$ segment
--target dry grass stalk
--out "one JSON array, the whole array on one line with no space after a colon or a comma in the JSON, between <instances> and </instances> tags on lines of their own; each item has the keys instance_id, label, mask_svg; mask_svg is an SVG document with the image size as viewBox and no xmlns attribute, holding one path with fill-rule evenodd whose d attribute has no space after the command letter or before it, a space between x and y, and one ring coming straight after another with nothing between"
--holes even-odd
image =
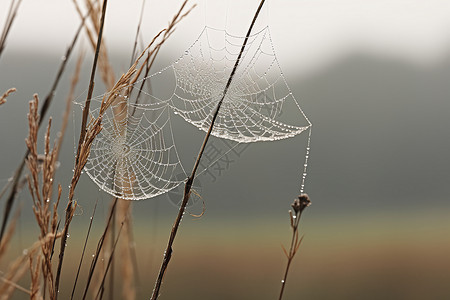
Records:
<instances>
[{"instance_id":1,"label":"dry grass stalk","mask_svg":"<svg viewBox=\"0 0 450 300\"><path fill-rule=\"evenodd\" d=\"M124 222L121 222L121 227L120 225L119 231L116 238L115 236L115 238L114 242L111 247L111 253L108 260L106 264L106 267L101 281L99 287L95 296L95 300L100 299L102 299L105 288L105 283L107 275L109 270L113 265L114 254L116 250L119 239L123 228ZM113 298L113 294L109 294L111 300ZM113 234L112 236L111 234L111 238L114 238Z\"/></svg>"},{"instance_id":2,"label":"dry grass stalk","mask_svg":"<svg viewBox=\"0 0 450 300\"><path fill-rule=\"evenodd\" d=\"M54 234L50 233L48 235L41 239L33 243L32 246L24 250L20 256L10 263L7 271L1 279L3 282L0 286L0 300L6 300L10 298L15 290L19 290L28 294L31 295L31 291L28 290L18 285L17 282L23 277L26 272L30 267L29 263L30 257L40 255L38 250L42 248L42 244L46 244L55 239L59 237L59 235L55 236Z\"/></svg>"},{"instance_id":3,"label":"dry grass stalk","mask_svg":"<svg viewBox=\"0 0 450 300\"><path fill-rule=\"evenodd\" d=\"M101 255L100 254L103 250L103 245L105 241L113 216L115 212L115 208L119 199L115 198L114 199L108 218L104 231L101 237L98 242L96 252L93 257L88 275L84 293L83 298L84 300L87 296L87 293L89 289L90 285L93 281L93 277L98 260L98 259ZM100 283L98 283L98 288L100 285Z\"/></svg>"},{"instance_id":4,"label":"dry grass stalk","mask_svg":"<svg viewBox=\"0 0 450 300\"><path fill-rule=\"evenodd\" d=\"M0 57L5 47L6 40L11 28L15 18L17 16L17 12L22 0L17 0L19 1L12 0L11 3L6 19L4 27L2 33L0 37Z\"/></svg>"},{"instance_id":5,"label":"dry grass stalk","mask_svg":"<svg viewBox=\"0 0 450 300\"><path fill-rule=\"evenodd\" d=\"M105 110L113 105L114 118L117 124L123 123L128 116L124 114L123 106L127 105L127 102L123 100L125 98L116 96L118 91L120 95L129 96L132 90L130 86L137 81L145 68L150 68L160 48L171 34L164 34L162 40L156 43L162 34L168 32L172 33L175 25L191 11L193 7L186 13L181 16L181 12L187 1L185 1L176 16L166 29L161 30L139 56L129 70L136 70L134 73L128 72L126 81L127 85L121 85L125 88L120 88L120 85L116 85L113 92L110 92L108 97L103 99L100 111L100 115L107 111ZM125 232L120 248L122 253L120 263L121 274L130 274L126 276L122 276L124 279L122 292L124 299L135 299L135 290L133 276L134 272L133 267L132 252L130 248L131 236L131 203L122 200L118 200L118 220L124 220L123 216L128 216L124 224L120 224L125 227ZM105 258L104 262L111 258L113 251L113 244L109 243L108 240L114 241L114 230L107 230L102 243L102 250L98 255ZM92 279L93 291L99 290L104 283L105 270L105 266L102 267L103 273L97 271ZM147 53L147 57L136 71L138 61ZM118 132L123 132L124 128L118 128ZM113 267L112 266L111 276L114 277ZM96 122L91 119L90 124ZM111 228L115 228L114 224Z\"/></svg>"},{"instance_id":6,"label":"dry grass stalk","mask_svg":"<svg viewBox=\"0 0 450 300\"><path fill-rule=\"evenodd\" d=\"M102 12L100 8L101 6L100 1L95 1L86 0L85 4L88 9L89 13L89 18L91 22L93 29L90 28L86 22L84 27L91 46L94 51L96 50L97 44L96 38L98 37L100 29L100 23ZM100 51L98 63L101 76L102 80L105 85L107 90L109 90L113 87L115 82L115 78L114 71L109 61L107 50L102 39L103 48L102 46L99 51ZM80 6L76 0L73 0L76 10L80 17L83 18L82 10L81 10Z\"/></svg>"},{"instance_id":7,"label":"dry grass stalk","mask_svg":"<svg viewBox=\"0 0 450 300\"><path fill-rule=\"evenodd\" d=\"M61 63L54 81L51 88L44 101L40 111L39 128L51 104L55 94L61 78L64 72L75 45L77 41L84 24L86 17L83 17L80 25L78 28L70 45L67 49ZM13 206L13 202L21 188L20 180L23 169L25 165L25 162L28 156L28 151L27 151L18 167L14 173L13 178L7 185L11 185L10 193L6 201L2 223L0 231L0 240L2 240L3 236L11 210ZM0 194L0 198L3 194L3 190Z\"/></svg>"},{"instance_id":8,"label":"dry grass stalk","mask_svg":"<svg viewBox=\"0 0 450 300\"><path fill-rule=\"evenodd\" d=\"M131 92L131 85L137 81L145 67L152 63L150 59L155 57L157 51L167 39L168 35L157 43L159 37L169 29L165 28L159 32L137 58L128 71L119 80L108 94L106 94L102 100L98 117L90 119L87 125L86 135L85 139L87 142L82 144L80 148L80 166L87 162L89 147L95 137L101 130L101 120L103 115L107 109L114 105L114 116L118 123L128 117L120 113L122 106L127 105L127 103L122 96L128 96ZM96 253L94 263L90 268L96 268L97 257L111 258L112 249L104 246L110 244L105 241L113 239L109 230L109 220L105 232L100 241L98 249L102 250ZM104 277L104 273L94 273L92 269L88 281L88 285L93 284L93 291L99 290L99 288L104 282L99 280ZM131 251L128 244L127 249L122 251L130 251L129 260L121 260L121 270L128 273L133 273L131 255ZM125 286L123 290L124 296L126 292L127 298L124 299L134 299L135 290L130 278L130 283ZM125 220L126 232L130 233L131 228L131 216L129 212L131 206L118 214L130 216ZM168 28L173 32L174 25L178 23L187 13L181 15L181 9L186 5L186 0L177 14L178 17L173 19ZM140 60L146 54L148 56L137 70L138 64ZM76 168L74 173L81 173ZM111 208L110 217L113 212L113 208ZM125 237L125 243L130 239ZM127 233L127 237L132 235ZM132 205L129 202L128 206Z\"/></svg>"},{"instance_id":9,"label":"dry grass stalk","mask_svg":"<svg viewBox=\"0 0 450 300\"><path fill-rule=\"evenodd\" d=\"M6 233L4 237L0 242L0 261L6 252L10 241L13 236L15 229L16 223L18 219L20 214L20 210L17 210L17 211L6 231Z\"/></svg>"},{"instance_id":10,"label":"dry grass stalk","mask_svg":"<svg viewBox=\"0 0 450 300\"><path fill-rule=\"evenodd\" d=\"M98 125L91 128L93 130L86 130L86 124L89 111L90 103L93 92L94 85L94 81L102 38L103 28L106 12L107 0L103 0L103 4L100 29L98 35L98 39L91 73L88 94L83 111L83 117L81 125L81 130L78 144L78 148L75 160L75 167L69 191L69 200L66 209L65 223L64 226L60 249L59 258L55 283L55 291L59 291L59 285L67 238L69 228L77 203L73 201L74 191L81 175L82 170L86 164L92 142L95 137L101 130L101 117L100 115ZM56 292L56 300L58 294Z\"/></svg>"},{"instance_id":11,"label":"dry grass stalk","mask_svg":"<svg viewBox=\"0 0 450 300\"><path fill-rule=\"evenodd\" d=\"M43 299L43 298L40 292L40 282L39 278L40 276L40 272L41 256L37 256L37 261L35 267L33 267L33 256L29 256L29 265L31 276L30 300L39 300Z\"/></svg>"},{"instance_id":12,"label":"dry grass stalk","mask_svg":"<svg viewBox=\"0 0 450 300\"><path fill-rule=\"evenodd\" d=\"M62 121L62 125L59 133L58 134L58 140L57 149L61 149L62 144L65 134L67 126L71 111L72 103L74 99L75 90L79 81L82 63L84 58L84 54L85 53L81 52L77 60L76 67L74 74L72 77L71 82L69 93L66 99L66 106L63 117ZM56 157L58 160L59 152L58 150Z\"/></svg>"},{"instance_id":13,"label":"dry grass stalk","mask_svg":"<svg viewBox=\"0 0 450 300\"><path fill-rule=\"evenodd\" d=\"M196 3L189 9L186 12L182 13L188 1L189 0L185 0L178 11L172 19L167 28L159 32L155 38L159 37L160 34L164 34L162 40L152 49L148 51L147 56L145 62L139 70L136 77L135 82L139 77L145 65L144 79L142 82L140 87L139 92L136 98L136 103L138 103L139 97L146 81L145 79L148 75L153 64L162 46L175 30L177 24L191 12L196 6Z\"/></svg>"},{"instance_id":14,"label":"dry grass stalk","mask_svg":"<svg viewBox=\"0 0 450 300\"><path fill-rule=\"evenodd\" d=\"M118 207L116 221L120 220L124 220L123 222L124 230L121 238L119 242L120 257L121 259L120 268L120 272L122 280L122 299L127 300L136 300L136 291L134 273L133 254L132 249L134 241L133 241L131 233L132 231L131 225L132 226L131 218L132 214L132 206L130 201L123 200L118 202Z\"/></svg>"},{"instance_id":15,"label":"dry grass stalk","mask_svg":"<svg viewBox=\"0 0 450 300\"><path fill-rule=\"evenodd\" d=\"M159 273L155 282L155 286L150 300L156 300L158 297L162 282L166 271L172 256L173 249L172 248L182 218L189 200L191 194L191 190L196 174L197 169L212 131L221 106L233 79L241 58L243 54L253 27L264 4L266 0L261 0L248 30L240 51L226 85L219 101L213 113L211 122L208 130L205 136L192 170L186 181L184 189L183 199L176 218L172 227L162 261Z\"/></svg>"},{"instance_id":16,"label":"dry grass stalk","mask_svg":"<svg viewBox=\"0 0 450 300\"><path fill-rule=\"evenodd\" d=\"M15 88L11 88L9 89L1 96L0 97L0 105L4 104L7 100L6 99L10 94L16 91L16 89Z\"/></svg>"},{"instance_id":17,"label":"dry grass stalk","mask_svg":"<svg viewBox=\"0 0 450 300\"><path fill-rule=\"evenodd\" d=\"M120 257L118 266L120 271L122 300L134 300L136 297L136 289L134 276L135 272L134 268L132 246L133 242L131 231L132 222L131 215L132 202L122 199L118 199L110 209L111 222L106 225L110 227L105 231L105 237L103 243L103 247L99 255L103 259L100 263L102 264L98 271L93 278L92 285L93 297L96 297L99 290L103 288L108 270L108 264L111 264L110 269L111 282L110 291L110 298L114 295L113 281L114 275L114 266L113 262L114 258L115 248L117 245ZM121 238L118 240L119 233L116 238L115 228L121 228Z\"/></svg>"},{"instance_id":18,"label":"dry grass stalk","mask_svg":"<svg viewBox=\"0 0 450 300\"><path fill-rule=\"evenodd\" d=\"M302 194L297 197L294 201L292 205L291 205L294 211L290 210L289 212L290 218L290 224L292 231L292 237L290 247L288 252L283 246L283 250L285 254L287 259L287 263L285 271L284 276L281 282L282 283L280 292L279 296L279 300L281 300L283 296L284 291L290 266L301 244L303 237L299 238L299 224L300 220L303 210L311 204L308 194Z\"/></svg>"},{"instance_id":19,"label":"dry grass stalk","mask_svg":"<svg viewBox=\"0 0 450 300\"><path fill-rule=\"evenodd\" d=\"M56 166L59 150L57 142L53 148L50 147L50 140L51 118L50 118L45 136L44 147L44 154L40 159L37 149L37 143L39 124L38 106L39 100L37 95L34 95L34 100L30 101L28 118L29 124L29 133L26 142L29 153L27 160L27 166L30 171L30 176L28 176L28 185L33 201L33 210L38 225L40 229L40 240L47 240L47 242L41 244L42 264L42 268L37 268L37 270L42 269L44 285L42 293L45 297L47 287L51 299L54 299L55 291L53 290L54 286L54 278L52 260L51 260L53 251L54 239L46 239L48 235L56 236L58 217L57 211L61 196L62 188L58 184L58 196L55 203L51 203ZM40 273L31 278L34 279L39 278ZM32 296L34 294L32 288ZM39 160L43 161L40 164Z\"/></svg>"}]
</instances>

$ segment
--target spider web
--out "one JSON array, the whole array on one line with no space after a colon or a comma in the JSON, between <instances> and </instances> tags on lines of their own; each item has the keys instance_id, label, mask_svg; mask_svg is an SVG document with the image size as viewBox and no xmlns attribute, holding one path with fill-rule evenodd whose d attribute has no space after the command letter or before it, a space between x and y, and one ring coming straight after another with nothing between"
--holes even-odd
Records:
<instances>
[{"instance_id":1,"label":"spider web","mask_svg":"<svg viewBox=\"0 0 450 300\"><path fill-rule=\"evenodd\" d=\"M129 103L127 97L117 93L115 101L103 116L102 123L102 130L92 144L89 158L84 170L89 176L101 189L114 196L130 200L137 200L149 198L162 194L176 187L183 181L175 176L181 173L185 173L178 156L173 140L168 103L160 102L149 105L140 106ZM92 110L93 117L98 116L99 108Z\"/></svg>"},{"instance_id":2,"label":"spider web","mask_svg":"<svg viewBox=\"0 0 450 300\"><path fill-rule=\"evenodd\" d=\"M237 70L221 106L211 135L240 142L272 141L292 137L306 130L311 124L295 99L285 80L275 56L269 31L267 27L249 37ZM207 131L211 122L215 110L223 94L224 90L240 51L245 38L231 35L225 31L205 27L200 36L188 50L172 66L175 75L176 85L171 101L171 105L175 112L187 121L202 130Z\"/></svg>"},{"instance_id":3,"label":"spider web","mask_svg":"<svg viewBox=\"0 0 450 300\"><path fill-rule=\"evenodd\" d=\"M168 192L184 181L180 174L187 176L176 149L170 115L174 113L203 131L207 131L238 56L245 38L231 35L225 31L205 27L199 37L178 60L160 71L144 79L157 89L151 90L140 81L129 87L128 92L115 95L115 101L103 116L102 123L103 129L93 142L89 159L85 167L86 173L101 189L114 196L130 200L146 199ZM294 97L286 82L275 55L269 31L267 27L249 37L238 67L220 109L211 135L241 143L264 141L272 141L292 137L310 128L311 124ZM301 190L303 190L306 173L306 160L305 162ZM91 111L92 117L98 116L99 107ZM92 101L100 104L101 96Z\"/></svg>"}]
</instances>

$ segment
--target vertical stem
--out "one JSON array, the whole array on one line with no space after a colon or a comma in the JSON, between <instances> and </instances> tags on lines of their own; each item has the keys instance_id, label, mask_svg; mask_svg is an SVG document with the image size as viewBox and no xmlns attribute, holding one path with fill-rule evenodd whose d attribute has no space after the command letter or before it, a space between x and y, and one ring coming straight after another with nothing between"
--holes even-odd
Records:
<instances>
[{"instance_id":1,"label":"vertical stem","mask_svg":"<svg viewBox=\"0 0 450 300\"><path fill-rule=\"evenodd\" d=\"M188 178L185 185L182 204L180 206L179 211L172 228L167 246L164 255L162 263L155 285L151 298L151 300L156 300L158 297L162 282L173 252L172 246L174 241L183 215L186 207L189 200L191 188L202 156L212 131L221 106L223 101L230 86L240 61L253 27L256 21L265 0L261 0L258 8L251 23L238 56L229 78L225 87L221 98L214 112L210 125L199 152L191 174Z\"/></svg>"},{"instance_id":2,"label":"vertical stem","mask_svg":"<svg viewBox=\"0 0 450 300\"><path fill-rule=\"evenodd\" d=\"M291 263L298 250L303 238L299 238L299 225L303 210L311 204L311 202L307 194L303 194L299 195L297 200L296 198L291 206L295 212L289 211L290 216L290 220L292 231L292 237L289 252L288 252L283 248L287 258L287 263L283 278L281 282L281 288L278 300L282 299Z\"/></svg>"},{"instance_id":3,"label":"vertical stem","mask_svg":"<svg viewBox=\"0 0 450 300\"><path fill-rule=\"evenodd\" d=\"M89 113L90 104L93 92L94 86L94 82L96 70L100 49L102 39L104 22L106 13L107 0L103 1L102 13L98 37L96 50L93 63L88 91L88 93L83 110L82 120L80 134L78 147L76 161L77 165L79 158L79 153L81 145L84 140L86 132L86 128L87 120Z\"/></svg>"},{"instance_id":4,"label":"vertical stem","mask_svg":"<svg viewBox=\"0 0 450 300\"><path fill-rule=\"evenodd\" d=\"M75 171L79 166L79 161L81 145L82 145L85 139L87 118L88 118L90 103L93 92L94 85L94 81L101 43L106 12L107 0L104 0L103 3L102 12L96 50L93 63L90 80L89 89L87 97L83 111L83 117L82 121L77 153L76 158L75 167ZM54 291L55 293L55 300L57 300L59 292L59 286L60 278L64 256L66 246L67 236L69 229L73 207L73 195L75 188L77 182L74 182L74 178L72 178L69 195L69 200L66 209L66 217L65 224L62 235L61 240L61 245L58 264Z\"/></svg>"},{"instance_id":5,"label":"vertical stem","mask_svg":"<svg viewBox=\"0 0 450 300\"><path fill-rule=\"evenodd\" d=\"M112 221L110 235L111 239L110 244L110 258L109 258L111 270L110 275L109 298L109 300L113 300L114 298L114 276L115 270L113 252L114 254L115 245L116 243L114 239L115 238L116 226L116 211L115 209L112 217ZM105 278L106 276L106 270L105 272Z\"/></svg>"},{"instance_id":6,"label":"vertical stem","mask_svg":"<svg viewBox=\"0 0 450 300\"><path fill-rule=\"evenodd\" d=\"M295 241L298 236L296 233L297 232L297 228L294 228L293 231L293 235L292 237L290 249L288 255L288 259L285 271L283 278L281 282L282 283L280 292L279 296L279 300L281 300L283 295L289 271L290 266L293 259L294 253L295 255L294 249L295 245Z\"/></svg>"}]
</instances>

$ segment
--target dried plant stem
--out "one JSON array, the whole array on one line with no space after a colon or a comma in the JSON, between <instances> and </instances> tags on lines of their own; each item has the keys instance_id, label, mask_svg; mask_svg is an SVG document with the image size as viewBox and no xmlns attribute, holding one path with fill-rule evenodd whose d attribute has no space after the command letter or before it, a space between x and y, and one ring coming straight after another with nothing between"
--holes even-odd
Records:
<instances>
[{"instance_id":1,"label":"dried plant stem","mask_svg":"<svg viewBox=\"0 0 450 300\"><path fill-rule=\"evenodd\" d=\"M69 58L72 52L77 41L81 31L83 27L86 16L82 17L82 21L75 34L71 44L67 49L65 55L64 55L58 71L56 77L50 90L44 101L39 113L40 117L38 125L39 128L46 114L58 87L60 80L65 69ZM12 186L8 197L5 203L5 207L3 216L2 225L0 231L0 241L2 240L5 228L8 221L15 198L20 189L20 184L19 183L23 169L25 165L26 158L28 157L29 151L28 148L19 166L14 173L11 183Z\"/></svg>"},{"instance_id":2,"label":"dried plant stem","mask_svg":"<svg viewBox=\"0 0 450 300\"><path fill-rule=\"evenodd\" d=\"M146 79L155 60L162 46L175 30L175 26L195 8L195 4L188 10L183 14L181 14L188 1L189 0L185 0L176 14L172 19L167 28L161 31L157 36L163 33L163 37L161 41L150 51L149 51L145 62L139 72L140 75L145 64L145 69L144 78L141 83L138 94L136 98L136 105L139 101L140 95L144 85L147 82ZM134 114L136 108L134 108L132 115Z\"/></svg>"},{"instance_id":3,"label":"dried plant stem","mask_svg":"<svg viewBox=\"0 0 450 300\"><path fill-rule=\"evenodd\" d=\"M130 65L131 66L135 60L136 57L138 53L137 52L137 47L138 41L140 34L140 30L143 18L145 4L146 0L143 0L142 3L139 20L136 32L136 34L133 46L131 58Z\"/></svg>"},{"instance_id":4,"label":"dried plant stem","mask_svg":"<svg viewBox=\"0 0 450 300\"><path fill-rule=\"evenodd\" d=\"M87 7L90 12L89 17L94 28L91 30L86 22L84 27L91 46L94 52L96 51L97 47L98 41L95 40L95 35L98 39L99 32L101 27L99 24L98 20L101 19L101 11L98 9L96 4L101 1L95 0L86 0L85 2ZM107 90L111 89L114 85L115 81L113 69L109 62L108 55L107 51L104 45L100 49L98 61L99 69L102 80L106 86ZM73 0L76 10L81 18L83 18L83 13L82 15L81 9L77 1Z\"/></svg>"},{"instance_id":5,"label":"dried plant stem","mask_svg":"<svg viewBox=\"0 0 450 300\"><path fill-rule=\"evenodd\" d=\"M82 121L77 153L76 164L78 164L79 160L80 152L80 148L85 138L87 121L89 113L90 105L94 87L94 82L100 50L102 39L103 32L103 28L106 12L107 0L103 1L102 15L100 23L100 26L94 59L93 63L88 91L88 93L83 110Z\"/></svg>"},{"instance_id":6,"label":"dried plant stem","mask_svg":"<svg viewBox=\"0 0 450 300\"><path fill-rule=\"evenodd\" d=\"M155 300L158 298L163 278L171 258L173 250L172 247L183 215L190 197L191 189L196 173L198 167L207 143L212 131L221 106L223 101L230 86L235 73L240 62L241 57L243 53L249 37L265 0L262 0L259 5L245 38L239 54L224 90L221 98L215 110L208 130L201 147L192 171L190 176L188 177L185 185L182 204L180 206L179 211L172 228L164 255L162 263L155 285L151 299Z\"/></svg>"},{"instance_id":7,"label":"dried plant stem","mask_svg":"<svg viewBox=\"0 0 450 300\"><path fill-rule=\"evenodd\" d=\"M18 0L16 4L16 0L12 0L11 3L5 23L2 33L0 37L0 58L5 46L6 40L9 33L14 20L17 14L18 9L22 1L23 0Z\"/></svg>"},{"instance_id":8,"label":"dried plant stem","mask_svg":"<svg viewBox=\"0 0 450 300\"><path fill-rule=\"evenodd\" d=\"M66 99L66 106L63 117L61 129L59 133L58 146L56 148L61 149L62 144L65 133L70 115L72 104L74 98L75 90L79 81L82 63L84 58L84 55L82 51L79 56L76 64L76 68L73 76L71 80L71 84L69 93ZM59 151L57 154L57 159L59 155Z\"/></svg>"},{"instance_id":9,"label":"dried plant stem","mask_svg":"<svg viewBox=\"0 0 450 300\"><path fill-rule=\"evenodd\" d=\"M11 88L9 89L1 96L0 97L0 105L4 104L7 100L6 99L10 94L16 91L16 89L15 88Z\"/></svg>"},{"instance_id":10,"label":"dried plant stem","mask_svg":"<svg viewBox=\"0 0 450 300\"><path fill-rule=\"evenodd\" d=\"M20 214L20 210L18 209L15 214L10 224L9 225L5 235L4 239L0 241L0 261L6 252L10 241L13 236L15 229L17 220L18 220Z\"/></svg>"},{"instance_id":11,"label":"dried plant stem","mask_svg":"<svg viewBox=\"0 0 450 300\"><path fill-rule=\"evenodd\" d=\"M29 134L26 140L27 147L29 150L29 155L27 159L27 165L30 172L30 176L27 176L29 189L32 197L34 214L41 233L40 238L41 241L47 240L41 243L41 251L37 258L37 266L34 271L31 263L30 268L32 275L32 298L38 299L42 293L42 298L46 299L46 293L47 287L51 299L54 299L54 282L53 267L51 259L56 237L58 218L57 210L61 196L62 189L60 185L58 187L58 196L53 205L49 202L52 197L53 185L56 169L57 158L59 150L56 142L52 150L50 146L50 141L51 117L49 120L44 142L44 154L42 159L39 159L37 147L39 114L38 116L38 97L35 93L34 100L30 101L30 107L28 116L29 130ZM43 287L41 293L39 280L40 276L40 271L42 269ZM45 238L51 234L54 238Z\"/></svg>"},{"instance_id":12,"label":"dried plant stem","mask_svg":"<svg viewBox=\"0 0 450 300\"><path fill-rule=\"evenodd\" d=\"M116 206L119 198L115 198L111 209L105 229L97 245L97 249L92 261L88 275L87 282L85 288L84 294L82 300L86 299L90 284L91 284L96 265L104 244L105 239L109 229L110 223L111 225L112 216L114 215Z\"/></svg>"},{"instance_id":13,"label":"dried plant stem","mask_svg":"<svg viewBox=\"0 0 450 300\"><path fill-rule=\"evenodd\" d=\"M109 257L106 269L104 274L99 288L96 296L95 299L102 298L102 295L104 290L104 286L108 272L109 268L113 265L112 263L114 258L114 254L116 249L117 244L119 240L120 235L123 228L124 222L122 222L120 227L116 238L114 242L114 236L115 235L111 234L111 240L113 241L112 246L111 252ZM109 296L112 297L112 295Z\"/></svg>"},{"instance_id":14,"label":"dried plant stem","mask_svg":"<svg viewBox=\"0 0 450 300\"><path fill-rule=\"evenodd\" d=\"M70 299L73 299L74 297L76 287L83 260L86 249L86 248L90 234L95 213L97 206L98 200L97 200L94 206L93 212L91 217L90 220L84 244L78 267L77 272Z\"/></svg>"},{"instance_id":15,"label":"dried plant stem","mask_svg":"<svg viewBox=\"0 0 450 300\"><path fill-rule=\"evenodd\" d=\"M103 28L106 12L107 0L103 1L102 15L100 23L100 27L98 37L97 46L94 58L91 74L88 93L83 110L83 115L79 140L75 164L75 168L70 187L69 194L69 200L66 209L65 223L61 240L61 244L54 291L56 294L55 300L58 296L60 278L66 245L67 236L76 205L73 201L74 191L80 177L81 171L84 167L85 162L83 163L87 158L93 138L102 130L99 124L93 133L88 137L92 139L90 144L86 139L86 125L89 112L91 98L93 93L95 75L102 38ZM80 159L82 151L85 156L81 161ZM84 145L88 145L84 148L82 146Z\"/></svg>"},{"instance_id":16,"label":"dried plant stem","mask_svg":"<svg viewBox=\"0 0 450 300\"><path fill-rule=\"evenodd\" d=\"M278 300L282 300L283 295L286 284L287 278L292 261L300 246L303 239L303 237L299 238L299 224L300 220L303 210L311 204L311 202L307 194L302 194L297 197L294 201L292 205L291 205L294 211L295 212L289 211L290 219L290 224L292 231L292 237L289 252L283 247L283 250L287 258L287 263L284 274L283 278L281 281L281 288Z\"/></svg>"}]
</instances>

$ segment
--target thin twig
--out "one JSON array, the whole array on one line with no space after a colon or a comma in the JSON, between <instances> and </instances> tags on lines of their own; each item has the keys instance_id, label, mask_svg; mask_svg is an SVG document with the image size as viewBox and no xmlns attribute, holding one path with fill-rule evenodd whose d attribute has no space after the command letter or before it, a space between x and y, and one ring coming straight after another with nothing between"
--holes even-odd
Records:
<instances>
[{"instance_id":1,"label":"thin twig","mask_svg":"<svg viewBox=\"0 0 450 300\"><path fill-rule=\"evenodd\" d=\"M189 0L185 0L182 4L176 15L172 19L167 28L163 31L164 33L162 41L151 51L149 51L146 61L146 70L144 76L144 78L141 83L138 94L136 98L136 105L139 101L140 95L149 73L152 66L162 46L175 30L175 26L193 10L196 6L195 4L188 10L183 14L181 14L184 8L188 1ZM133 113L134 115L135 108L134 109Z\"/></svg>"},{"instance_id":2,"label":"thin twig","mask_svg":"<svg viewBox=\"0 0 450 300\"><path fill-rule=\"evenodd\" d=\"M289 211L290 219L290 223L292 231L292 235L290 247L288 252L283 246L283 250L287 258L287 263L284 274L283 278L281 281L281 288L278 300L282 299L290 267L294 257L296 254L301 244L303 237L299 238L299 224L300 220L303 210L311 204L311 202L307 194L301 194L294 201L292 205L291 205L294 211L295 212Z\"/></svg>"},{"instance_id":3,"label":"thin twig","mask_svg":"<svg viewBox=\"0 0 450 300\"><path fill-rule=\"evenodd\" d=\"M80 259L80 260L77 271L75 280L72 291L71 296L71 300L73 299L77 283L83 260L87 244L89 238L92 225L95 214L96 209L98 201L98 198L97 201L95 203L92 215L90 218L90 220L87 233L86 236L85 241Z\"/></svg>"},{"instance_id":4,"label":"thin twig","mask_svg":"<svg viewBox=\"0 0 450 300\"><path fill-rule=\"evenodd\" d=\"M140 16L136 32L136 34L133 47L131 58L130 65L131 66L135 60L135 58L137 54L137 47L138 41L140 34L140 30L143 18L145 4L146 0L143 0L142 3Z\"/></svg>"},{"instance_id":5,"label":"thin twig","mask_svg":"<svg viewBox=\"0 0 450 300\"><path fill-rule=\"evenodd\" d=\"M215 110L207 133L205 137L195 163L191 174L187 179L184 190L183 200L172 228L167 246L164 255L162 263L155 285L151 299L155 300L158 298L160 289L164 276L172 255L172 246L176 236L179 226L190 196L192 184L195 178L195 175L205 148L214 126L215 121L218 115L220 108L230 86L235 73L239 64L250 34L265 0L262 0L259 5L245 38L239 54L224 90L221 98Z\"/></svg>"},{"instance_id":6,"label":"thin twig","mask_svg":"<svg viewBox=\"0 0 450 300\"><path fill-rule=\"evenodd\" d=\"M6 40L12 26L14 20L17 14L18 9L22 1L23 0L18 0L16 5L14 5L16 1L12 0L11 3L5 23L2 33L0 37L0 58L5 46Z\"/></svg>"},{"instance_id":7,"label":"thin twig","mask_svg":"<svg viewBox=\"0 0 450 300\"><path fill-rule=\"evenodd\" d=\"M120 237L121 232L123 228L124 222L122 222L118 232L117 237L112 246L111 254L110 254L104 276L103 275L102 281L96 296L95 299L96 299L100 296L100 292L105 289L104 288L105 281L108 273L109 268L112 267L112 264L114 257L115 250ZM112 234L112 238L114 237Z\"/></svg>"},{"instance_id":8,"label":"thin twig","mask_svg":"<svg viewBox=\"0 0 450 300\"><path fill-rule=\"evenodd\" d=\"M119 198L115 198L114 201L113 205L111 209L107 224L106 223L105 229L97 245L96 253L94 255L90 268L88 275L87 281L82 300L86 299L88 291L95 269L99 257L103 246L106 235L108 233L109 227L111 223L112 217L115 211L116 206Z\"/></svg>"}]
</instances>

